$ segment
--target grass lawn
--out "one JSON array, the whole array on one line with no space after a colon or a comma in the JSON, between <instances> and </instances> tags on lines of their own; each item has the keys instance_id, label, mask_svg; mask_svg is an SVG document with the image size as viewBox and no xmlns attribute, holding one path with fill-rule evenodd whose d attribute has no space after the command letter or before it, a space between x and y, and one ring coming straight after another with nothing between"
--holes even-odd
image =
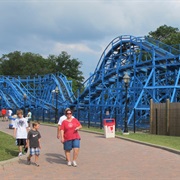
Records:
<instances>
[{"instance_id":1,"label":"grass lawn","mask_svg":"<svg viewBox=\"0 0 180 180\"><path fill-rule=\"evenodd\" d=\"M12 158L17 157L18 153L18 148L15 144L15 140L12 136L0 131L0 161L7 160Z\"/></svg>"},{"instance_id":2,"label":"grass lawn","mask_svg":"<svg viewBox=\"0 0 180 180\"><path fill-rule=\"evenodd\" d=\"M153 144L162 146L167 147L178 150L180 151L180 137L175 136L171 136L153 135L148 133L136 132L137 133L130 132L129 135L123 135L122 132L120 132L116 131L115 133L117 137L118 136L135 140ZM0 131L0 161L10 159L17 156L18 154L18 149L16 145L15 144L15 139L11 136ZM104 130L99 128L93 127L91 127L89 128L85 126L84 125L82 130L84 130L101 133L104 134ZM58 126L53 123L40 123L42 124L54 126Z\"/></svg>"}]
</instances>

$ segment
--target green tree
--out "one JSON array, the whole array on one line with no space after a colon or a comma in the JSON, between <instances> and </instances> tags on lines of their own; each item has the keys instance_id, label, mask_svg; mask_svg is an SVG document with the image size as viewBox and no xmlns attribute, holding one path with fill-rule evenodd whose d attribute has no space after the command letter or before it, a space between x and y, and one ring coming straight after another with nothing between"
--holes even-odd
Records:
<instances>
[{"instance_id":1,"label":"green tree","mask_svg":"<svg viewBox=\"0 0 180 180\"><path fill-rule=\"evenodd\" d=\"M26 53L22 53L18 51L15 51L15 52L7 54L8 55L3 55L1 59L0 58L1 62L0 66L1 68L1 73L4 75L12 75L10 76L18 75L22 76L23 75L33 75L38 74L43 75L48 73L53 69L49 68L52 66L50 61L46 59L44 59L41 55L37 54L29 53L31 52Z\"/></svg>"},{"instance_id":2,"label":"green tree","mask_svg":"<svg viewBox=\"0 0 180 180\"><path fill-rule=\"evenodd\" d=\"M180 44L180 32L178 28L171 27L171 26L164 25L159 27L154 31L150 31L148 37L151 37L155 39L165 43L166 44L171 45Z\"/></svg>"},{"instance_id":3,"label":"green tree","mask_svg":"<svg viewBox=\"0 0 180 180\"><path fill-rule=\"evenodd\" d=\"M55 70L54 68L53 72L60 72L66 76L69 80L72 80L73 84L73 91L76 91L78 88L82 83L84 79L82 71L78 70L81 68L82 62L80 61L77 60L79 59L71 58L71 57L67 52L63 51L58 56L52 55L51 54L48 58L48 60L55 64Z\"/></svg>"},{"instance_id":4,"label":"green tree","mask_svg":"<svg viewBox=\"0 0 180 180\"><path fill-rule=\"evenodd\" d=\"M35 74L42 75L52 73L60 72L66 76L68 80L72 80L73 84L73 91L75 92L82 83L84 79L82 71L78 70L81 68L82 62L77 59L73 58L64 51L60 54L57 56L53 55L49 55L49 57L44 59L41 55L37 54L29 53L31 52L21 53L20 51L16 51L11 53L3 55L0 59L0 73L3 75L9 75L14 76L18 75L22 76L33 75L37 75Z\"/></svg>"}]
</instances>

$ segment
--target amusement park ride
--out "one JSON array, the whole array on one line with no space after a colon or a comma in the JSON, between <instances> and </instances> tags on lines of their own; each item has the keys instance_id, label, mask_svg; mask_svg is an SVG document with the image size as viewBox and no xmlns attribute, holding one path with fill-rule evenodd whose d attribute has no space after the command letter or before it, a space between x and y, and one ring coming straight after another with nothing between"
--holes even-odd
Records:
<instances>
[{"instance_id":1,"label":"amusement park ride","mask_svg":"<svg viewBox=\"0 0 180 180\"><path fill-rule=\"evenodd\" d=\"M148 37L137 37L126 35L122 35L112 40L102 54L94 72L84 83L82 89L79 89L77 93L72 93L72 85L63 74L60 73L47 75L22 78L20 77L0 76L0 107L9 108L15 110L19 108L26 110L30 108L38 118L46 119L51 111L56 114L55 118L55 122L57 121L57 117L63 113L64 108L69 107L74 108L74 115L81 121L89 125L98 125L102 126L102 122L103 118L107 117L116 119L116 127L121 128L124 126L124 121L130 128L134 123L138 126L143 127L149 126L150 106L150 99L157 103L164 102L168 99L172 102L180 102L180 52L179 47L175 47L167 45Z\"/></svg>"}]
</instances>

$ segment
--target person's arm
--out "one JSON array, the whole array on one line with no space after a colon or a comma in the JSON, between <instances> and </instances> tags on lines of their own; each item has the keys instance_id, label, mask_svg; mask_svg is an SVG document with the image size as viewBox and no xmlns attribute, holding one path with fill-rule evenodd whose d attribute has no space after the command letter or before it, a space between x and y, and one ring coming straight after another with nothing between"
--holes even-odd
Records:
<instances>
[{"instance_id":1,"label":"person's arm","mask_svg":"<svg viewBox=\"0 0 180 180\"><path fill-rule=\"evenodd\" d=\"M39 147L41 150L41 146L40 139L38 139Z\"/></svg>"},{"instance_id":2,"label":"person's arm","mask_svg":"<svg viewBox=\"0 0 180 180\"><path fill-rule=\"evenodd\" d=\"M81 123L79 126L75 128L76 131L81 129L82 127Z\"/></svg>"},{"instance_id":3,"label":"person's arm","mask_svg":"<svg viewBox=\"0 0 180 180\"><path fill-rule=\"evenodd\" d=\"M26 139L26 148L29 148L29 139Z\"/></svg>"},{"instance_id":4,"label":"person's arm","mask_svg":"<svg viewBox=\"0 0 180 180\"><path fill-rule=\"evenodd\" d=\"M74 129L77 131L81 129L82 127L82 126L78 120L76 118L77 127Z\"/></svg>"},{"instance_id":5,"label":"person's arm","mask_svg":"<svg viewBox=\"0 0 180 180\"><path fill-rule=\"evenodd\" d=\"M59 139L61 137L60 133L60 129L61 127L58 123L57 132L57 138Z\"/></svg>"},{"instance_id":6,"label":"person's arm","mask_svg":"<svg viewBox=\"0 0 180 180\"><path fill-rule=\"evenodd\" d=\"M14 128L14 138L16 138L16 132L17 132L16 128Z\"/></svg>"},{"instance_id":7,"label":"person's arm","mask_svg":"<svg viewBox=\"0 0 180 180\"><path fill-rule=\"evenodd\" d=\"M64 143L64 130L60 130L61 134L61 142Z\"/></svg>"}]
</instances>

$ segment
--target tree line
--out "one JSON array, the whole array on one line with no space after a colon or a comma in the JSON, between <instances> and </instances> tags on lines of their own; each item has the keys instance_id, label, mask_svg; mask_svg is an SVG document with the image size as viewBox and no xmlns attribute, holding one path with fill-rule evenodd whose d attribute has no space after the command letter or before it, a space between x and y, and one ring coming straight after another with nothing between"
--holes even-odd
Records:
<instances>
[{"instance_id":1,"label":"tree line","mask_svg":"<svg viewBox=\"0 0 180 180\"><path fill-rule=\"evenodd\" d=\"M21 53L20 51L16 51L8 54L4 54L0 59L0 73L1 75L10 76L28 76L43 75L47 74L60 72L66 76L68 80L72 80L73 84L73 90L76 91L80 85L81 85L84 80L84 77L82 71L80 71L81 65L82 67L82 62L75 58L71 58L71 57L67 52L63 51L58 56L52 55L50 55L46 58L42 57L41 55L32 53L31 52Z\"/></svg>"},{"instance_id":2,"label":"tree line","mask_svg":"<svg viewBox=\"0 0 180 180\"><path fill-rule=\"evenodd\" d=\"M11 52L8 54L4 54L0 59L0 75L21 76L38 75L42 75L59 72L65 75L68 79L68 80L72 80L73 84L73 91L75 92L78 88L83 83L84 79L83 73L80 69L83 63L76 58L71 58L71 57L67 52L63 51L57 56L53 55L49 55L46 59L39 54L35 54L30 52L27 52L23 53L19 51L14 51L16 52ZM165 43L169 45L180 44L180 32L178 28L171 27L171 26L164 25L159 27L154 31L150 31L148 35L147 36L155 39Z\"/></svg>"}]
</instances>

